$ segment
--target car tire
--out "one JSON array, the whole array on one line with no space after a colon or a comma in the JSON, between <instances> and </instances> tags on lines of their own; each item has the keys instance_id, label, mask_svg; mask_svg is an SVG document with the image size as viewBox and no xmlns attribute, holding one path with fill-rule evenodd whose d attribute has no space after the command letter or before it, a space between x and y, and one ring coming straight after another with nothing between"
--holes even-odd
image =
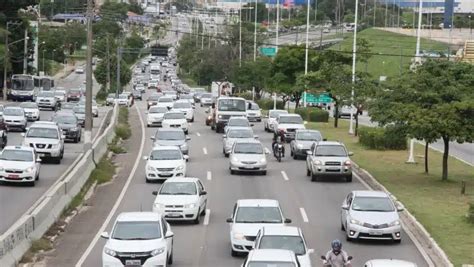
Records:
<instances>
[{"instance_id":1,"label":"car tire","mask_svg":"<svg viewBox=\"0 0 474 267\"><path fill-rule=\"evenodd\" d=\"M60 164L61 162L61 156L54 158L54 163L56 164Z\"/></svg>"},{"instance_id":2,"label":"car tire","mask_svg":"<svg viewBox=\"0 0 474 267\"><path fill-rule=\"evenodd\" d=\"M194 122L194 117L192 117L192 120L191 118L190 122Z\"/></svg>"},{"instance_id":3,"label":"car tire","mask_svg":"<svg viewBox=\"0 0 474 267\"><path fill-rule=\"evenodd\" d=\"M351 242L355 241L355 239L348 236L346 232L346 241Z\"/></svg>"},{"instance_id":4,"label":"car tire","mask_svg":"<svg viewBox=\"0 0 474 267\"><path fill-rule=\"evenodd\" d=\"M393 243L400 244L401 243L401 239L396 240L398 239L396 239L392 241L395 242Z\"/></svg>"},{"instance_id":5,"label":"car tire","mask_svg":"<svg viewBox=\"0 0 474 267\"><path fill-rule=\"evenodd\" d=\"M235 174L235 171L231 169L230 170L230 174L233 175Z\"/></svg>"},{"instance_id":6,"label":"car tire","mask_svg":"<svg viewBox=\"0 0 474 267\"><path fill-rule=\"evenodd\" d=\"M151 183L151 180L146 177L145 176L146 183Z\"/></svg>"},{"instance_id":7,"label":"car tire","mask_svg":"<svg viewBox=\"0 0 474 267\"><path fill-rule=\"evenodd\" d=\"M317 175L315 175L312 171L311 174L311 181L318 181L319 179Z\"/></svg>"},{"instance_id":8,"label":"car tire","mask_svg":"<svg viewBox=\"0 0 474 267\"><path fill-rule=\"evenodd\" d=\"M196 225L200 224L200 216L201 218L200 213L198 213L196 217L197 218L193 220L193 224L197 224Z\"/></svg>"},{"instance_id":9,"label":"car tire","mask_svg":"<svg viewBox=\"0 0 474 267\"><path fill-rule=\"evenodd\" d=\"M75 138L74 141L75 143L79 143L80 141L80 137L79 136Z\"/></svg>"},{"instance_id":10,"label":"car tire","mask_svg":"<svg viewBox=\"0 0 474 267\"><path fill-rule=\"evenodd\" d=\"M308 176L308 178L311 174L310 170L307 168L306 172L306 176Z\"/></svg>"},{"instance_id":11,"label":"car tire","mask_svg":"<svg viewBox=\"0 0 474 267\"><path fill-rule=\"evenodd\" d=\"M348 176L346 176L346 182L352 182L352 174Z\"/></svg>"},{"instance_id":12,"label":"car tire","mask_svg":"<svg viewBox=\"0 0 474 267\"><path fill-rule=\"evenodd\" d=\"M204 206L204 209L201 211L200 216L202 216L206 215L207 204L207 200Z\"/></svg>"},{"instance_id":13,"label":"car tire","mask_svg":"<svg viewBox=\"0 0 474 267\"><path fill-rule=\"evenodd\" d=\"M39 179L39 173L38 173L35 178L35 181L38 181Z\"/></svg>"},{"instance_id":14,"label":"car tire","mask_svg":"<svg viewBox=\"0 0 474 267\"><path fill-rule=\"evenodd\" d=\"M231 256L233 257L237 257L241 254L240 253L236 251L231 248Z\"/></svg>"},{"instance_id":15,"label":"car tire","mask_svg":"<svg viewBox=\"0 0 474 267\"><path fill-rule=\"evenodd\" d=\"M173 263L173 251L172 251L167 261L168 266L169 265L172 265Z\"/></svg>"},{"instance_id":16,"label":"car tire","mask_svg":"<svg viewBox=\"0 0 474 267\"><path fill-rule=\"evenodd\" d=\"M267 171L265 170L266 171L262 171L262 175L266 176L267 175Z\"/></svg>"},{"instance_id":17,"label":"car tire","mask_svg":"<svg viewBox=\"0 0 474 267\"><path fill-rule=\"evenodd\" d=\"M345 231L345 228L342 222L341 223L341 231Z\"/></svg>"}]
</instances>

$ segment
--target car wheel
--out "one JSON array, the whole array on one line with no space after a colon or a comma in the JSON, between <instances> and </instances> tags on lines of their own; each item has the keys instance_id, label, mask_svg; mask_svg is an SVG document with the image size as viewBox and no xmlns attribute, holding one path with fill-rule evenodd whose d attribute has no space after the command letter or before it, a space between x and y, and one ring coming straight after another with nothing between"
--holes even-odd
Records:
<instances>
[{"instance_id":1,"label":"car wheel","mask_svg":"<svg viewBox=\"0 0 474 267\"><path fill-rule=\"evenodd\" d=\"M264 177L267 173L266 169L265 171L262 171L262 175L264 175Z\"/></svg>"},{"instance_id":2,"label":"car wheel","mask_svg":"<svg viewBox=\"0 0 474 267\"><path fill-rule=\"evenodd\" d=\"M238 257L240 255L239 252L236 251L231 248L231 256L234 257Z\"/></svg>"},{"instance_id":3,"label":"car wheel","mask_svg":"<svg viewBox=\"0 0 474 267\"><path fill-rule=\"evenodd\" d=\"M235 174L235 171L231 169L230 171L231 175Z\"/></svg>"},{"instance_id":4,"label":"car wheel","mask_svg":"<svg viewBox=\"0 0 474 267\"><path fill-rule=\"evenodd\" d=\"M199 224L200 222L200 214L198 211L198 215L197 213L196 218L193 222L195 224Z\"/></svg>"},{"instance_id":5,"label":"car wheel","mask_svg":"<svg viewBox=\"0 0 474 267\"><path fill-rule=\"evenodd\" d=\"M151 183L151 180L146 177L145 176L146 183Z\"/></svg>"},{"instance_id":6,"label":"car wheel","mask_svg":"<svg viewBox=\"0 0 474 267\"><path fill-rule=\"evenodd\" d=\"M297 160L298 159L298 155L296 153L292 153L293 155L292 154L293 158L293 159Z\"/></svg>"},{"instance_id":7,"label":"car wheel","mask_svg":"<svg viewBox=\"0 0 474 267\"><path fill-rule=\"evenodd\" d=\"M394 243L399 244L401 243L401 239L397 239L399 240L393 240Z\"/></svg>"},{"instance_id":8,"label":"car wheel","mask_svg":"<svg viewBox=\"0 0 474 267\"><path fill-rule=\"evenodd\" d=\"M345 231L345 228L342 222L341 223L341 231Z\"/></svg>"},{"instance_id":9,"label":"car wheel","mask_svg":"<svg viewBox=\"0 0 474 267\"><path fill-rule=\"evenodd\" d=\"M192 117L192 120L191 118L190 122L194 122L194 117Z\"/></svg>"},{"instance_id":10,"label":"car wheel","mask_svg":"<svg viewBox=\"0 0 474 267\"><path fill-rule=\"evenodd\" d=\"M351 242L355 241L355 239L350 237L346 234L346 241Z\"/></svg>"},{"instance_id":11,"label":"car wheel","mask_svg":"<svg viewBox=\"0 0 474 267\"><path fill-rule=\"evenodd\" d=\"M352 174L346 177L346 182L352 182Z\"/></svg>"},{"instance_id":12,"label":"car wheel","mask_svg":"<svg viewBox=\"0 0 474 267\"><path fill-rule=\"evenodd\" d=\"M173 263L173 251L172 251L167 261L167 264L172 265Z\"/></svg>"},{"instance_id":13,"label":"car wheel","mask_svg":"<svg viewBox=\"0 0 474 267\"><path fill-rule=\"evenodd\" d=\"M35 179L36 181L39 180L39 173L37 173Z\"/></svg>"},{"instance_id":14,"label":"car wheel","mask_svg":"<svg viewBox=\"0 0 474 267\"><path fill-rule=\"evenodd\" d=\"M61 156L54 158L54 163L56 164L60 164L61 162Z\"/></svg>"},{"instance_id":15,"label":"car wheel","mask_svg":"<svg viewBox=\"0 0 474 267\"><path fill-rule=\"evenodd\" d=\"M311 181L318 181L319 177L318 179L317 175L312 172L311 173Z\"/></svg>"},{"instance_id":16,"label":"car wheel","mask_svg":"<svg viewBox=\"0 0 474 267\"><path fill-rule=\"evenodd\" d=\"M307 168L306 172L306 176L308 176L308 178L311 174L310 170Z\"/></svg>"}]
</instances>

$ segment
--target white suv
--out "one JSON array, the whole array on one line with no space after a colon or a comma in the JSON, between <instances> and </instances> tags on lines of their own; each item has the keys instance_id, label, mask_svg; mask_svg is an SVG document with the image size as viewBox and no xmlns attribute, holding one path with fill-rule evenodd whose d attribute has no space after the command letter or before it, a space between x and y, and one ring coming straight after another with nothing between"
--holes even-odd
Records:
<instances>
[{"instance_id":1,"label":"white suv","mask_svg":"<svg viewBox=\"0 0 474 267\"><path fill-rule=\"evenodd\" d=\"M275 123L273 127L274 128L274 132L279 135L284 137L284 141L289 142L295 138L296 130L302 129L306 129L305 128L303 120L300 115L296 114L280 114L277 118Z\"/></svg>"},{"instance_id":2,"label":"white suv","mask_svg":"<svg viewBox=\"0 0 474 267\"><path fill-rule=\"evenodd\" d=\"M27 183L31 185L35 185L35 181L39 179L40 167L40 159L37 159L37 155L33 148L29 147L21 146L6 146L3 150L0 155L0 181L5 182L23 183Z\"/></svg>"},{"instance_id":3,"label":"white suv","mask_svg":"<svg viewBox=\"0 0 474 267\"><path fill-rule=\"evenodd\" d=\"M57 110L58 106L58 102L55 96L55 95L54 91L44 91L39 93L36 99L36 103L37 103L39 108L50 108L55 111Z\"/></svg>"},{"instance_id":4,"label":"white suv","mask_svg":"<svg viewBox=\"0 0 474 267\"><path fill-rule=\"evenodd\" d=\"M170 226L164 219L161 214L153 212L125 212L118 215L113 227L110 235L106 232L101 233L101 237L107 240L102 252L102 266L166 266L173 263L173 233Z\"/></svg>"},{"instance_id":5,"label":"white suv","mask_svg":"<svg viewBox=\"0 0 474 267\"><path fill-rule=\"evenodd\" d=\"M52 122L45 122L43 121L39 122L34 122L28 129L24 135L23 145L34 148L40 158L53 158L56 164L60 164L62 158L64 153L64 136L60 128L56 123Z\"/></svg>"}]
</instances>

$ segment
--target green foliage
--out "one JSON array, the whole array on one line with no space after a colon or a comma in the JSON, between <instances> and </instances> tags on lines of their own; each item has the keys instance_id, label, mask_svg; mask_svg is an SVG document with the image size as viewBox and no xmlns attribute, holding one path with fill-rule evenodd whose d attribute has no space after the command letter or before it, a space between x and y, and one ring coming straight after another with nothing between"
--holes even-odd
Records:
<instances>
[{"instance_id":1,"label":"green foliage","mask_svg":"<svg viewBox=\"0 0 474 267\"><path fill-rule=\"evenodd\" d=\"M268 110L273 109L274 105L274 101L271 99L260 99L255 101L259 106L260 108L264 110ZM276 108L279 109L285 109L285 104L283 101L277 100L276 104Z\"/></svg>"},{"instance_id":2,"label":"green foliage","mask_svg":"<svg viewBox=\"0 0 474 267\"><path fill-rule=\"evenodd\" d=\"M407 148L407 143L406 136L403 130L400 129L400 127L390 126L385 127L387 128L375 127L364 127L359 130L359 142L364 146L370 149L381 150L403 150Z\"/></svg>"},{"instance_id":3,"label":"green foliage","mask_svg":"<svg viewBox=\"0 0 474 267\"><path fill-rule=\"evenodd\" d=\"M250 60L246 60L242 62L242 66L240 67L236 64L232 72L231 76L231 80L239 89L250 90L254 87L255 89L256 98L260 98L261 92L264 87L269 83L271 72L272 60L267 57L258 57L256 61Z\"/></svg>"},{"instance_id":4,"label":"green foliage","mask_svg":"<svg viewBox=\"0 0 474 267\"><path fill-rule=\"evenodd\" d=\"M131 130L130 126L128 122L129 115L129 111L128 108L124 107L120 107L119 112L118 119L118 123L116 127L115 128L115 132L117 137L123 140L126 140L130 138L132 133Z\"/></svg>"},{"instance_id":5,"label":"green foliage","mask_svg":"<svg viewBox=\"0 0 474 267\"><path fill-rule=\"evenodd\" d=\"M255 4L253 1L252 3L248 3L243 5L242 12L241 17L242 15L242 21L253 23L255 22ZM264 3L258 3L257 6L257 21L260 22L267 20L267 9Z\"/></svg>"},{"instance_id":6,"label":"green foliage","mask_svg":"<svg viewBox=\"0 0 474 267\"><path fill-rule=\"evenodd\" d=\"M84 9L87 4L87 0L65 0L57 1L59 0L54 1L48 0L42 0L40 1L41 5L41 14L46 17L50 18L56 14L61 13L74 13L78 11L79 10L84 10ZM34 1L32 2L38 2L36 1L38 0Z\"/></svg>"},{"instance_id":7,"label":"green foliage","mask_svg":"<svg viewBox=\"0 0 474 267\"><path fill-rule=\"evenodd\" d=\"M474 224L474 201L471 201L469 204L468 212L467 214L467 218L469 223Z\"/></svg>"},{"instance_id":8,"label":"green foliage","mask_svg":"<svg viewBox=\"0 0 474 267\"><path fill-rule=\"evenodd\" d=\"M304 120L310 122L328 122L329 118L329 114L327 111L317 108L297 108L296 110L295 108L295 113L300 115L303 119Z\"/></svg>"},{"instance_id":9,"label":"green foliage","mask_svg":"<svg viewBox=\"0 0 474 267\"><path fill-rule=\"evenodd\" d=\"M123 55L123 59L129 64L131 64L135 62L139 57L140 56L139 51L144 47L145 43L144 39L141 36L134 32L131 36L126 38L124 47L129 51L133 51L130 53L124 53Z\"/></svg>"},{"instance_id":10,"label":"green foliage","mask_svg":"<svg viewBox=\"0 0 474 267\"><path fill-rule=\"evenodd\" d=\"M94 72L94 76L98 83L104 86L107 82L107 60L103 60L98 63ZM129 67L126 63L122 61L120 65L120 82L122 87L130 82L132 76L132 72ZM117 57L110 57L110 71L111 87L110 92L115 92L117 87L116 84L117 75L116 71L117 67ZM121 87L120 89L119 91L121 91Z\"/></svg>"}]
</instances>

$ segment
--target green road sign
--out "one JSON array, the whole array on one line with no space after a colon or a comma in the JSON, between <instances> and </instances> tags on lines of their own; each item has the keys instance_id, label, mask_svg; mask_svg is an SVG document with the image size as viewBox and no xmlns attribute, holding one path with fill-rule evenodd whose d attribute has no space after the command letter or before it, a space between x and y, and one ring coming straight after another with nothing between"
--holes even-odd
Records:
<instances>
[{"instance_id":1,"label":"green road sign","mask_svg":"<svg viewBox=\"0 0 474 267\"><path fill-rule=\"evenodd\" d=\"M264 55L265 56L274 57L276 54L276 47L260 47L260 53Z\"/></svg>"},{"instance_id":2,"label":"green road sign","mask_svg":"<svg viewBox=\"0 0 474 267\"><path fill-rule=\"evenodd\" d=\"M312 103L316 104L320 103L324 103L328 104L332 102L332 98L330 97L328 93L315 94L307 93L306 94L306 103ZM302 98L302 100L304 96L303 94Z\"/></svg>"}]
</instances>

